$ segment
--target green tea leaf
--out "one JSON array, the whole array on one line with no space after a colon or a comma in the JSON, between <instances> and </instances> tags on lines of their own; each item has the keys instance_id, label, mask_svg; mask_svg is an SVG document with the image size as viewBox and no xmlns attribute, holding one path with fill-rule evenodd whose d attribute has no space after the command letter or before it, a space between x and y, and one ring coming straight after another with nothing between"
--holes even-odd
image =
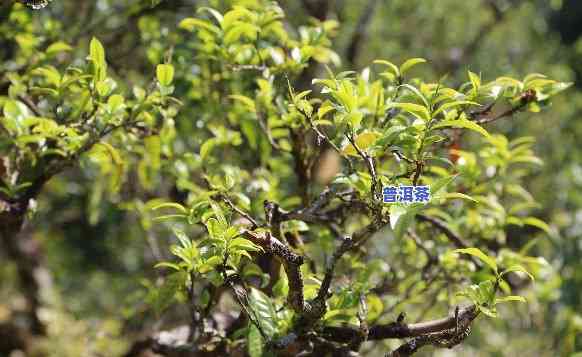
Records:
<instances>
[{"instance_id":1,"label":"green tea leaf","mask_svg":"<svg viewBox=\"0 0 582 357\"><path fill-rule=\"evenodd\" d=\"M521 302L526 303L527 301L523 296L519 296L513 295L512 296L508 296L496 298L495 300L495 304L497 304L507 302Z\"/></svg>"},{"instance_id":2,"label":"green tea leaf","mask_svg":"<svg viewBox=\"0 0 582 357\"><path fill-rule=\"evenodd\" d=\"M440 122L433 126L432 125L432 129L446 128L447 127L463 128L475 131L486 137L490 137L490 134L483 128L474 122L469 120L465 118L459 119L448 119Z\"/></svg>"},{"instance_id":3,"label":"green tea leaf","mask_svg":"<svg viewBox=\"0 0 582 357\"><path fill-rule=\"evenodd\" d=\"M172 83L174 76L174 67L170 64L159 64L156 68L156 72L157 78L161 85L166 86L170 86Z\"/></svg>"},{"instance_id":4,"label":"green tea leaf","mask_svg":"<svg viewBox=\"0 0 582 357\"><path fill-rule=\"evenodd\" d=\"M549 225L546 224L546 223L539 219L534 217L527 217L522 220L523 223L532 226L536 227L540 229L549 234L551 233L551 229Z\"/></svg>"},{"instance_id":5,"label":"green tea leaf","mask_svg":"<svg viewBox=\"0 0 582 357\"><path fill-rule=\"evenodd\" d=\"M95 81L101 81L106 79L107 73L107 65L105 55L105 50L101 42L97 38L93 37L90 43L90 52L89 57L94 64L95 68Z\"/></svg>"},{"instance_id":6,"label":"green tea leaf","mask_svg":"<svg viewBox=\"0 0 582 357\"><path fill-rule=\"evenodd\" d=\"M252 288L250 290L249 298L250 308L256 316L261 327L267 336L274 336L277 332L277 317L276 310L270 298L258 289Z\"/></svg>"},{"instance_id":7,"label":"green tea leaf","mask_svg":"<svg viewBox=\"0 0 582 357\"><path fill-rule=\"evenodd\" d=\"M169 202L165 203L162 203L152 207L152 210L157 210L165 208L173 208L181 212L182 213L187 214L188 212L186 208L180 204L178 203Z\"/></svg>"},{"instance_id":8,"label":"green tea leaf","mask_svg":"<svg viewBox=\"0 0 582 357\"><path fill-rule=\"evenodd\" d=\"M479 259L489 266L497 275L498 270L497 263L496 265L495 259L488 256L479 249L477 248L467 248L463 249L457 249L452 252L456 253L469 254Z\"/></svg>"},{"instance_id":9,"label":"green tea leaf","mask_svg":"<svg viewBox=\"0 0 582 357\"><path fill-rule=\"evenodd\" d=\"M501 273L501 277L502 276L511 272L518 272L522 273L526 275L533 281L535 281L535 280L534 276L530 273L528 272L526 268L520 265L513 265L506 269Z\"/></svg>"},{"instance_id":10,"label":"green tea leaf","mask_svg":"<svg viewBox=\"0 0 582 357\"><path fill-rule=\"evenodd\" d=\"M423 58L413 58L404 62L400 67L400 75L405 76L403 75L413 67L419 64L428 62Z\"/></svg>"},{"instance_id":11,"label":"green tea leaf","mask_svg":"<svg viewBox=\"0 0 582 357\"><path fill-rule=\"evenodd\" d=\"M249 326L249 331L247 337L247 351L250 357L263 357L263 351L264 341L258 329L254 324L250 323Z\"/></svg>"}]
</instances>

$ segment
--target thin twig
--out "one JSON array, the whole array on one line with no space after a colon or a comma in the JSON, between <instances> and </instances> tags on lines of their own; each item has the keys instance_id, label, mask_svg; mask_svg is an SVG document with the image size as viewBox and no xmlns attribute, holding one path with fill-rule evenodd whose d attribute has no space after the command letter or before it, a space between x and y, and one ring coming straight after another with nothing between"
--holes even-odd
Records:
<instances>
[{"instance_id":1,"label":"thin twig","mask_svg":"<svg viewBox=\"0 0 582 357\"><path fill-rule=\"evenodd\" d=\"M503 118L510 117L511 117L516 113L522 110L528 103L530 102L526 100L522 100L518 105L511 108L499 114L491 116L483 116L478 118L474 120L477 124L487 124L498 120Z\"/></svg>"},{"instance_id":2,"label":"thin twig","mask_svg":"<svg viewBox=\"0 0 582 357\"><path fill-rule=\"evenodd\" d=\"M329 291L335 270L336 265L339 260L347 251L351 249L353 242L351 236L345 236L342 240L341 244L337 248L327 265L326 272L315 300L326 301L329 297Z\"/></svg>"},{"instance_id":3,"label":"thin twig","mask_svg":"<svg viewBox=\"0 0 582 357\"><path fill-rule=\"evenodd\" d=\"M361 46L365 43L366 32L369 25L375 12L375 9L379 1L377 0L369 0L363 10L362 14L359 19L357 23L356 27L352 35L349 45L347 49L346 56L347 62L354 65L360 52Z\"/></svg>"},{"instance_id":4,"label":"thin twig","mask_svg":"<svg viewBox=\"0 0 582 357\"><path fill-rule=\"evenodd\" d=\"M231 209L251 223L251 229L255 229L260 226L259 225L253 217L252 217L234 204L227 195L223 194L219 194L218 197L224 201Z\"/></svg>"},{"instance_id":5,"label":"thin twig","mask_svg":"<svg viewBox=\"0 0 582 357\"><path fill-rule=\"evenodd\" d=\"M454 232L447 226L445 222L444 222L439 219L422 214L417 214L416 218L420 221L429 223L439 230L458 248L466 248L470 246L458 235Z\"/></svg>"},{"instance_id":6,"label":"thin twig","mask_svg":"<svg viewBox=\"0 0 582 357\"><path fill-rule=\"evenodd\" d=\"M347 163L351 172L355 172L355 170L352 162L347 155L345 155L337 145L324 133L323 133L315 123L310 115L307 114L303 109L297 108L299 112L309 123L312 130L316 133L317 137L317 143L319 143L323 140L335 150Z\"/></svg>"},{"instance_id":7,"label":"thin twig","mask_svg":"<svg viewBox=\"0 0 582 357\"><path fill-rule=\"evenodd\" d=\"M372 157L365 152L360 149L354 139L353 134L347 134L346 132L345 136L349 141L356 151L364 160L367 166L367 168L372 180L371 187L370 189L371 193L372 202L375 202L377 197L376 192L377 191L378 179L376 171L373 157Z\"/></svg>"},{"instance_id":8,"label":"thin twig","mask_svg":"<svg viewBox=\"0 0 582 357\"><path fill-rule=\"evenodd\" d=\"M27 106L33 113L36 117L42 117L42 114L36 104L28 97L23 95L19 95L17 98Z\"/></svg>"}]
</instances>

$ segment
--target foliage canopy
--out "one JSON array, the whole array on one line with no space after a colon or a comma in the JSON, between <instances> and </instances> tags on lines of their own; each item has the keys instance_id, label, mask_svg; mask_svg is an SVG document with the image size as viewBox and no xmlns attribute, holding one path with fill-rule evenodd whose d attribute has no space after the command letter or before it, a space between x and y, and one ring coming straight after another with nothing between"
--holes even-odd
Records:
<instances>
[{"instance_id":1,"label":"foliage canopy","mask_svg":"<svg viewBox=\"0 0 582 357\"><path fill-rule=\"evenodd\" d=\"M0 233L4 255L12 265L1 273L18 283L16 291L23 297L26 328L5 323L21 337L8 337L5 352L17 347L33 355L137 355L148 349L164 355L220 356L327 355L411 355L426 346L451 348L464 342L469 333L512 315L497 305L542 300L547 292L532 289L533 281L550 281L555 271L545 258L534 255L536 240L513 239L515 232L555 237L557 232L542 217L527 181L544 163L534 152L537 138L495 126L525 116L539 122L556 96L572 84L536 73L517 76L468 70L441 77L430 72L431 59L372 60L360 67L350 51L344 57L333 42L342 38L342 24L305 5L313 17L301 23L284 12L297 12L292 4L258 0L217 2L180 12L182 2L128 2L116 33L98 33L98 23L68 25L61 17L31 11L19 3L2 5L0 103ZM91 339L90 347L77 347L65 329L75 312L91 317L88 306L126 295L111 318L100 316L100 337ZM383 187L430 185L429 203L383 203ZM79 284L66 274L87 268L105 272ZM108 2L93 5L82 3L85 15L116 8ZM64 293L76 283L85 290L71 307ZM80 333L93 334L92 327L78 320ZM88 256L76 256L75 245L83 246ZM68 10L68 5L53 3L49 8ZM40 240L49 255L33 245Z\"/></svg>"}]
</instances>

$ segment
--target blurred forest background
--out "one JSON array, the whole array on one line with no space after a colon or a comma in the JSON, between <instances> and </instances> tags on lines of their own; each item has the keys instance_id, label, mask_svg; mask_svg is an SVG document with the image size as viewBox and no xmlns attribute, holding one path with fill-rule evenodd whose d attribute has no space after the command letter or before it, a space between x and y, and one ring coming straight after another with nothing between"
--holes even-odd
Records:
<instances>
[{"instance_id":1,"label":"blurred forest background","mask_svg":"<svg viewBox=\"0 0 582 357\"><path fill-rule=\"evenodd\" d=\"M519 118L495 122L496 130L515 137L529 135L537 137L535 152L545 162L527 181L528 188L539 205L535 214L551 224L550 234L521 229L508 233L508 243L532 241L531 255L543 257L549 264L544 277L537 280L526 295L530 303L510 306L500 319L481 321L465 344L452 351L444 350L422 352L442 356L582 356L582 327L582 153L582 0L280 0L288 21L297 26L309 23L310 18L334 19L340 22L332 42L340 58L339 68L362 70L375 59L384 58L399 63L410 57L424 57L430 62L417 70L426 78L437 80L445 73L451 83L462 83L468 69L490 79L504 74L521 78L529 72L540 72L564 82L576 82L566 94L555 99L551 110L530 120ZM24 234L34 238L35 246L52 275L52 280L43 291L43 317L49 329L43 346L54 356L121 356L138 336L163 324L145 303L147 288L159 273L152 268L169 238L167 231L152 229L152 221L137 213L147 200L156 197L179 197L182 191L165 178L163 167L172 163L160 162L161 169L150 185L125 184L119 194L111 194L96 170L75 168L53 179L39 199L37 211L25 228ZM205 5L227 10L233 2L242 3L246 1L208 0L135 1L131 0L55 0L43 11L31 11L8 0L2 0L0 7L0 95L5 95L8 80L3 74L26 64L39 49L58 40L68 44L73 48L64 55L69 60L83 60L91 37L99 37L107 50L107 60L114 77L123 78L119 85L147 84L155 64L162 63L170 48L179 53L193 37L176 29L180 20L194 14L197 7ZM15 267L6 263L0 250L0 326L21 303L14 280ZM199 93L187 92L178 84L174 95L186 103L177 118L195 118L197 113L189 109L188 100L198 101ZM199 129L194 125L180 123L181 136ZM460 142L462 148L470 147L470 143Z\"/></svg>"}]
</instances>

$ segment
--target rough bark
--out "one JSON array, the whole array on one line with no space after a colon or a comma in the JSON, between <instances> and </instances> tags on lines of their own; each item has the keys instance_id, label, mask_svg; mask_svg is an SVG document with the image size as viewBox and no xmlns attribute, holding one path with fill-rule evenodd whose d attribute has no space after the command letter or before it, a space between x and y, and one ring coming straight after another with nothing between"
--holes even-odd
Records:
<instances>
[{"instance_id":1,"label":"rough bark","mask_svg":"<svg viewBox=\"0 0 582 357\"><path fill-rule=\"evenodd\" d=\"M4 205L4 211L0 212L0 238L4 252L9 260L15 264L18 278L19 287L26 302L26 309L25 314L29 324L30 332L36 335L43 335L45 332L45 328L38 315L38 310L41 303L40 294L43 276L46 276L45 270L42 266L38 246L30 237L20 234L23 226L26 212L29 204L21 201L11 203L0 200L0 204Z\"/></svg>"}]
</instances>

